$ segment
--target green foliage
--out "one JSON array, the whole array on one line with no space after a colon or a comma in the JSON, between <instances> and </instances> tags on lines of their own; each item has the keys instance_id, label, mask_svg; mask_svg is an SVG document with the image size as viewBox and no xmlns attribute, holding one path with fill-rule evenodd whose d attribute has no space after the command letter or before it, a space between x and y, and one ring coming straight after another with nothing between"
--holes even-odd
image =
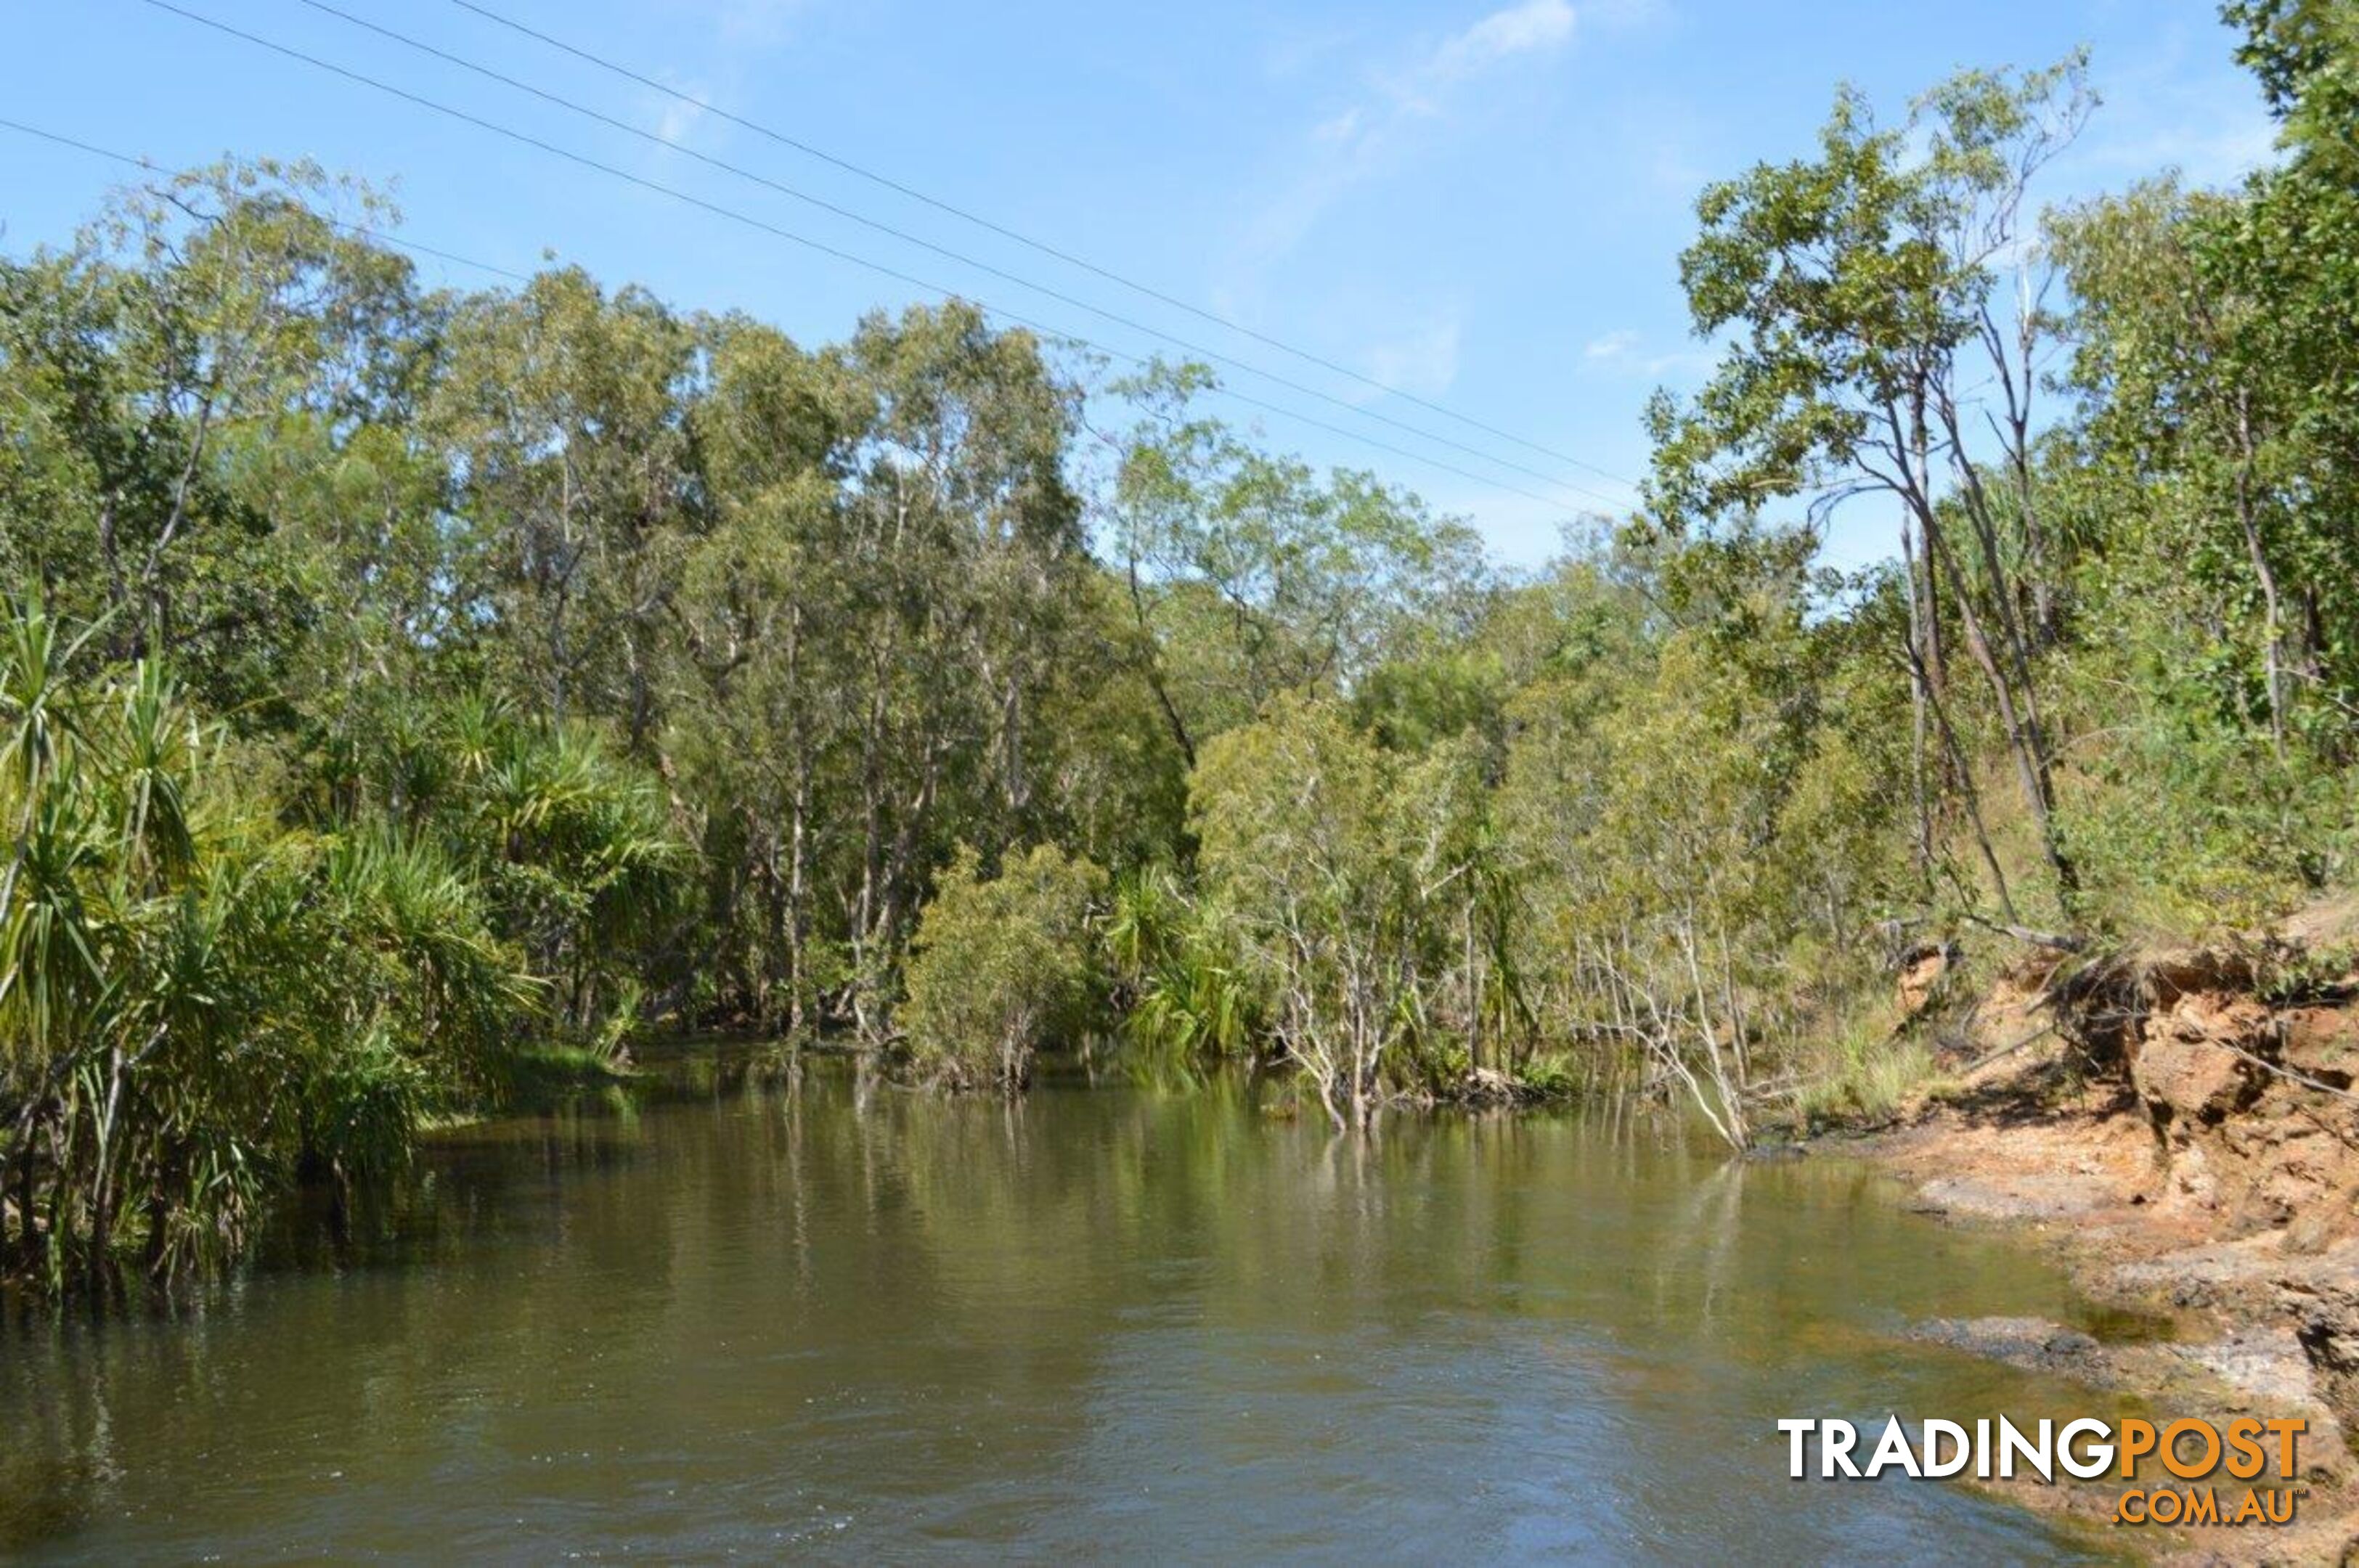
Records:
<instances>
[{"instance_id":1,"label":"green foliage","mask_svg":"<svg viewBox=\"0 0 2359 1568\"><path fill-rule=\"evenodd\" d=\"M326 836L282 828L240 774L223 730L197 719L157 662L96 680L70 675L74 648L38 600L13 611L0 638L0 720L7 726L0 802L16 845L5 872L7 921L0 929L0 1189L10 1196L14 1232L0 1238L18 1267L56 1283L112 1278L119 1249L136 1245L145 1271L161 1280L212 1266L238 1250L268 1190L308 1173L347 1183L398 1164L433 1098L462 1090L521 1022L531 997L513 950L494 934L473 889L438 851L386 826Z\"/></svg>"},{"instance_id":2,"label":"green foliage","mask_svg":"<svg viewBox=\"0 0 2359 1568\"><path fill-rule=\"evenodd\" d=\"M1200 843L1203 894L1219 915L1194 936L1207 950L1189 966L1222 982L1158 991L1166 1007L1182 1007L1201 995L1218 1010L1194 1016L1201 1033L1217 1040L1236 1009L1227 980L1232 973L1287 1059L1308 1076L1336 1126L1365 1126L1387 1097L1470 1067L1486 1009L1491 927L1483 904L1493 890L1480 748L1457 739L1410 757L1388 750L1353 727L1338 704L1280 696L1251 724L1221 735L1205 748L1191 781L1192 822ZM1453 1043L1468 1048L1450 1062Z\"/></svg>"},{"instance_id":3,"label":"green foliage","mask_svg":"<svg viewBox=\"0 0 2359 1568\"><path fill-rule=\"evenodd\" d=\"M264 161L200 170L122 200L68 252L0 265L0 367L10 386L0 450L0 556L15 590L40 582L59 612L84 621L110 613L99 651L125 659L168 649L190 666L204 697L224 708L272 683L314 622L321 563L276 547L267 514L277 504L281 459L399 400L415 351L416 301L408 262L337 227L330 213L340 205L363 221L386 222L385 204L364 189L331 180L313 166Z\"/></svg>"},{"instance_id":4,"label":"green foliage","mask_svg":"<svg viewBox=\"0 0 2359 1568\"><path fill-rule=\"evenodd\" d=\"M1072 1036L1089 1024L1100 989L1101 968L1092 916L1104 892L1104 876L1095 866L1045 845L1006 858L997 876L985 879L976 851L965 846L938 879L935 894L921 914L907 972L908 999L901 1013L912 1064L922 1076L963 1087L1020 1090L1028 1083L1034 1054L1046 1043Z\"/></svg>"},{"instance_id":5,"label":"green foliage","mask_svg":"<svg viewBox=\"0 0 2359 1568\"><path fill-rule=\"evenodd\" d=\"M1434 518L1419 499L1364 472L1337 470L1322 480L1303 463L1260 451L1226 427L1192 411L1191 400L1214 384L1203 366L1158 367L1119 386L1146 414L1125 447L1112 486L1108 548L1125 578L1133 614L1151 643L1150 681L1175 738L1192 763L1202 741L1249 719L1275 694L1347 691L1381 665L1462 629L1484 579L1475 535L1460 520Z\"/></svg>"},{"instance_id":6,"label":"green foliage","mask_svg":"<svg viewBox=\"0 0 2359 1568\"><path fill-rule=\"evenodd\" d=\"M1150 1054L1204 1061L1245 1058L1257 1049L1265 1029L1255 994L1227 939L1230 928L1225 914L1208 899L1190 896L1183 879L1168 866L1150 865L1122 880L1115 888L1104 941L1116 976L1127 991L1125 1027L1132 1041Z\"/></svg>"},{"instance_id":7,"label":"green foliage","mask_svg":"<svg viewBox=\"0 0 2359 1568\"><path fill-rule=\"evenodd\" d=\"M1925 1090L1933 1073L1930 1053L1919 1040L1897 1037L1856 1021L1832 1030L1813 1046L1791 1112L1801 1128L1812 1130L1830 1124L1886 1121L1905 1108L1912 1097Z\"/></svg>"},{"instance_id":8,"label":"green foliage","mask_svg":"<svg viewBox=\"0 0 2359 1568\"><path fill-rule=\"evenodd\" d=\"M1921 96L1903 125L1883 128L1856 92L1841 92L1814 158L1765 165L1708 188L1697 203L1702 232L1682 257L1682 278L1697 332L1733 336L1713 376L1688 405L1658 394L1648 412L1658 450L1639 537L1687 541L1722 528L1748 529L1764 504L1805 497L1814 524L1853 497L1879 494L1899 510L1909 617L1901 653L1910 685L1919 777L1934 767L1972 772L1950 681L1951 648L1962 643L1995 718L2057 906L2071 914L2080 879L2055 814L2056 738L2045 718L2038 663L2061 630L2063 550L2034 473L2033 435L2041 353L2056 327L2046 303L2055 267L2027 233L2032 180L2077 135L2094 104L2079 55L2048 70L2011 76L1968 70ZM2019 905L1977 800L1960 802L1988 878L1982 892L2012 922ZM1919 874L1932 883L1937 827L1930 788L1916 790Z\"/></svg>"},{"instance_id":9,"label":"green foliage","mask_svg":"<svg viewBox=\"0 0 2359 1568\"><path fill-rule=\"evenodd\" d=\"M2337 773L2275 753L2266 723L2253 713L2223 714L2216 685L2229 651L2208 640L2190 646L2153 618L2132 615L2118 645L2081 650L2064 673L2069 716L2088 723L2064 795L2089 883L2092 918L2111 936L2177 942L2264 928L2348 865L2349 781Z\"/></svg>"},{"instance_id":10,"label":"green foliage","mask_svg":"<svg viewBox=\"0 0 2359 1568\"><path fill-rule=\"evenodd\" d=\"M2232 192L2190 192L2166 179L2055 216L2049 235L2073 289L2075 419L2052 451L2053 484L2085 543L2080 585L2095 634L2061 663L2086 740L2072 816L2101 891L2092 918L2124 931L2208 931L2257 925L2348 877L2353 716L2359 704L2359 543L2348 523L2359 496L2359 276L2349 262L2359 230L2351 148L2359 126L2359 37L2349 6L2266 0L2224 7L2283 126L2284 158Z\"/></svg>"},{"instance_id":11,"label":"green foliage","mask_svg":"<svg viewBox=\"0 0 2359 1568\"><path fill-rule=\"evenodd\" d=\"M1142 1056L1288 1065L1344 1128L1400 1099L1617 1086L1690 1099L1736 1144L1771 1103L1873 1115L1922 1064L1879 1016L1892 952L1926 939L2104 941L2256 926L2351 881L2359 693L2359 45L2347 5L2246 0L2225 8L2281 126L2282 157L2232 191L2154 183L2038 220L2033 187L2093 107L2077 56L2047 71L1962 73L1886 124L1845 91L1814 147L1709 187L1680 282L1718 362L1691 399L1657 398L1645 509L1524 578L1488 571L1469 527L1366 472L1318 472L1206 416L1201 367L1162 367L1110 389L1136 416L1091 472L1073 367L962 303L873 317L827 348L552 267L512 291L433 293L353 225L392 221L381 200L303 165L226 164L122 197L69 248L0 262L0 1254L58 1282L128 1259L183 1277L233 1256L270 1194L300 1178L351 1184L400 1162L419 1125L563 1069L617 1064L638 1031L684 1022L900 1040L927 1076L1020 1087L1035 1055L1115 1002ZM1898 524L1899 559L1841 580L1813 564L1834 509L1873 493Z\"/></svg>"}]
</instances>

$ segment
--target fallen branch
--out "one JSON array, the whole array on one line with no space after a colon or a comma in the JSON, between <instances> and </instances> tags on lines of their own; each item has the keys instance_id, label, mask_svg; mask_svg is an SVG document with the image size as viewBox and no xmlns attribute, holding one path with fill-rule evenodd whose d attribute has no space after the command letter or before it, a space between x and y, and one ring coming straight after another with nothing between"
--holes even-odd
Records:
<instances>
[{"instance_id":1,"label":"fallen branch","mask_svg":"<svg viewBox=\"0 0 2359 1568\"><path fill-rule=\"evenodd\" d=\"M2014 1043L1993 1050L1959 1070L1957 1076L1961 1077L1970 1076L1983 1068L2026 1047L2055 1031L2058 1025L2052 1021Z\"/></svg>"},{"instance_id":2,"label":"fallen branch","mask_svg":"<svg viewBox=\"0 0 2359 1568\"><path fill-rule=\"evenodd\" d=\"M2246 1062L2310 1089L2351 1103L2359 1104L2359 1094L2330 1085L2277 1063L2273 1063L2226 1041L2215 1040L2212 1043Z\"/></svg>"},{"instance_id":3,"label":"fallen branch","mask_svg":"<svg viewBox=\"0 0 2359 1568\"><path fill-rule=\"evenodd\" d=\"M1963 917L1971 923L2033 946L2067 953L2078 953L2086 949L2086 938L2068 935L2047 932L2003 921L1995 921L1971 912Z\"/></svg>"}]
</instances>

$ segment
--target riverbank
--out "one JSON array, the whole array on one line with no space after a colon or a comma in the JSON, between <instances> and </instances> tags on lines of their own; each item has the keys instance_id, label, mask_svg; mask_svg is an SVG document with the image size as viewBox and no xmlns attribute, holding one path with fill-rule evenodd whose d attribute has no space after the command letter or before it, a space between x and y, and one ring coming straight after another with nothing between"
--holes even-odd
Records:
<instances>
[{"instance_id":1,"label":"riverbank","mask_svg":"<svg viewBox=\"0 0 2359 1568\"><path fill-rule=\"evenodd\" d=\"M2020 1233L2060 1259L2085 1293L2138 1327L2109 1340L2029 1320L1951 1320L1921 1325L1925 1338L2148 1402L2158 1416L2305 1416L2299 1522L2290 1530L2202 1529L2174 1534L2166 1556L2204 1562L2342 1562L2359 1545L2359 1484L2351 1442L2359 1430L2359 1113L2348 1089L2359 1066L2359 970L2318 961L2329 941L2299 941L2258 957L2218 949L2152 952L2071 968L2017 969L1960 1001L1930 1028L1952 1073L1882 1126L1822 1133L1812 1147L1870 1160L1909 1184L1918 1209L1956 1224ZM2120 1487L2017 1487L2017 1500L2096 1522L2110 1520Z\"/></svg>"}]
</instances>

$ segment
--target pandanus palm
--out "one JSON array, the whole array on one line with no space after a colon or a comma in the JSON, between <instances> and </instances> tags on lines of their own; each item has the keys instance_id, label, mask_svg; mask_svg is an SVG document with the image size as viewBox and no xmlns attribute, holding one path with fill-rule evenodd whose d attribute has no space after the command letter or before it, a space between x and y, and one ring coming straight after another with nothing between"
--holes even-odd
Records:
<instances>
[{"instance_id":1,"label":"pandanus palm","mask_svg":"<svg viewBox=\"0 0 2359 1568\"><path fill-rule=\"evenodd\" d=\"M90 809L79 757L82 717L75 695L61 676L82 640L61 641L59 628L36 596L16 610L0 631L0 813L10 840L7 865L0 873L0 1057L13 1071L40 1074L66 1038L97 977L95 945L81 891L85 875L102 854L99 826Z\"/></svg>"},{"instance_id":2,"label":"pandanus palm","mask_svg":"<svg viewBox=\"0 0 2359 1568\"><path fill-rule=\"evenodd\" d=\"M1169 867L1149 866L1128 877L1117 887L1106 935L1117 972L1134 993L1125 1026L1135 1043L1184 1061L1244 1055L1259 1022L1255 998L1234 959L1222 911L1208 900L1190 894Z\"/></svg>"},{"instance_id":3,"label":"pandanus palm","mask_svg":"<svg viewBox=\"0 0 2359 1568\"><path fill-rule=\"evenodd\" d=\"M527 946L540 973L567 979L566 1013L572 1023L595 1026L602 989L602 968L639 951L678 899L688 856L648 782L614 762L590 738L577 730L510 726L500 731L480 773L474 813L495 864L490 871L505 929Z\"/></svg>"},{"instance_id":4,"label":"pandanus palm","mask_svg":"<svg viewBox=\"0 0 2359 1568\"><path fill-rule=\"evenodd\" d=\"M167 889L187 875L196 857L187 788L204 742L196 722L182 705L168 675L154 661L140 661L116 697L114 715L105 732L108 753L102 774L104 796L114 814L125 865L154 892Z\"/></svg>"},{"instance_id":5,"label":"pandanus palm","mask_svg":"<svg viewBox=\"0 0 2359 1568\"><path fill-rule=\"evenodd\" d=\"M582 734L529 729L484 704L403 711L338 735L327 761L334 809L309 816L256 790L220 728L199 720L158 663L92 672L79 667L82 647L33 600L0 619L0 1267L98 1281L144 1236L147 1268L159 1277L200 1271L234 1253L269 1187L306 1175L347 1184L400 1162L429 1108L481 1092L492 1057L522 1033L550 978L562 982L563 1022L592 1028L632 990L645 928L676 896L684 857L654 790Z\"/></svg>"},{"instance_id":6,"label":"pandanus palm","mask_svg":"<svg viewBox=\"0 0 2359 1568\"><path fill-rule=\"evenodd\" d=\"M16 1248L28 1258L37 1249L35 1170L38 1145L55 1126L63 1087L71 1075L70 1049L103 992L99 940L83 886L103 858L103 838L82 781L79 754L80 711L61 672L81 644L64 641L38 597L18 607L0 630L0 816L8 837L8 860L0 873L0 1090L8 1112L0 1179L13 1194L20 1229Z\"/></svg>"}]
</instances>

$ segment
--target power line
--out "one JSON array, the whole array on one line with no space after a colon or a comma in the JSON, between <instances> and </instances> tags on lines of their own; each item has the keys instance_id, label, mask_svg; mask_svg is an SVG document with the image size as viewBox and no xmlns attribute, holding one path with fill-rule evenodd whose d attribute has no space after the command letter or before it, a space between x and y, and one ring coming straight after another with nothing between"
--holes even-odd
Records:
<instances>
[{"instance_id":1,"label":"power line","mask_svg":"<svg viewBox=\"0 0 2359 1568\"><path fill-rule=\"evenodd\" d=\"M521 283L531 282L531 275L465 256L364 225L315 211L311 214L330 225L376 243L396 247ZM0 127L90 155L159 174L173 172L144 157L127 154L0 116Z\"/></svg>"},{"instance_id":2,"label":"power line","mask_svg":"<svg viewBox=\"0 0 2359 1568\"><path fill-rule=\"evenodd\" d=\"M1039 240L756 121L470 0L450 0L452 5L506 28L885 189L1208 322L1492 436L1620 484L1633 481L1560 450L1537 443L1379 380Z\"/></svg>"},{"instance_id":3,"label":"power line","mask_svg":"<svg viewBox=\"0 0 2359 1568\"><path fill-rule=\"evenodd\" d=\"M928 239L690 146L613 114L551 92L322 0L299 0L307 7L582 117L916 247L1126 329L1162 340L1189 353L1264 379L1288 391L1333 405L1353 414L1538 481L1580 492L1579 488L1552 474L1394 417L1193 341ZM176 6L151 0L161 7L188 16Z\"/></svg>"},{"instance_id":4,"label":"power line","mask_svg":"<svg viewBox=\"0 0 2359 1568\"><path fill-rule=\"evenodd\" d=\"M1093 342L1082 336L1046 326L1015 312L989 306L973 296L805 235L757 217L612 165L526 133L163 0L144 0L145 4L205 27L560 158L945 298L965 298L1004 319L1132 364L1147 365L1148 360ZM1562 503L1417 453L1404 453L1433 467L1549 504ZM1337 431L1379 449L1398 452L1402 449L1224 388L1233 398L1284 413L1315 427ZM1550 481L1562 489L1618 511L1625 503L1568 481ZM1367 412L1329 397L1352 412Z\"/></svg>"},{"instance_id":5,"label":"power line","mask_svg":"<svg viewBox=\"0 0 2359 1568\"><path fill-rule=\"evenodd\" d=\"M1562 504L1550 498L1222 385L1210 388L1215 395L1496 490L1553 506ZM791 234L784 235L948 299L966 301L979 310L1056 341L1064 341L1144 368L1149 360L1107 348L1016 314L984 305L967 297ZM401 238L386 232L318 213L323 222L366 238L527 284L530 275ZM6 118L0 118L1 127L129 166L158 172L168 172L146 157L131 155ZM712 209L761 228L760 221ZM668 194L679 194L656 184L624 176ZM711 206L692 197L681 197L701 206Z\"/></svg>"}]
</instances>

